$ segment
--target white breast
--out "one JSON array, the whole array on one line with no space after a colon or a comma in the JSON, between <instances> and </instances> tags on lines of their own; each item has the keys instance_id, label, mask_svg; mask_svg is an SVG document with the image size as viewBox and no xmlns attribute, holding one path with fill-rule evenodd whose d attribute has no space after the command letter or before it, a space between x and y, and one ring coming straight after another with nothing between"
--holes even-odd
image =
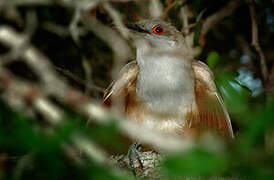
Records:
<instances>
[{"instance_id":1,"label":"white breast","mask_svg":"<svg viewBox=\"0 0 274 180\"><path fill-rule=\"evenodd\" d=\"M154 112L161 114L172 114L181 111L182 109L191 107L194 100L194 79L190 61L182 58L182 56L178 56L167 54L161 53L163 54L157 54L145 55L137 57L137 61L140 69L137 80L137 86L136 91L137 97L143 101L146 106Z\"/></svg>"}]
</instances>

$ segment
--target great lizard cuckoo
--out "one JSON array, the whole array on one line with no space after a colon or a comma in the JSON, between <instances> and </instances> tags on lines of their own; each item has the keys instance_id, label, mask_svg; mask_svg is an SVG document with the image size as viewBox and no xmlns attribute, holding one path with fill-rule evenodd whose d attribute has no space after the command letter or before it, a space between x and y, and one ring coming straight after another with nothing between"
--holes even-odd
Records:
<instances>
[{"instance_id":1,"label":"great lizard cuckoo","mask_svg":"<svg viewBox=\"0 0 274 180\"><path fill-rule=\"evenodd\" d=\"M136 43L136 60L129 63L122 69L119 76L109 87L106 91L103 102L107 105L117 106L129 119L136 122L161 131L164 133L173 134L188 138L194 138L199 137L204 131L209 131L222 136L233 138L233 132L229 116L227 111L215 84L213 74L206 64L200 61L194 60L189 52L189 48L182 33L165 21L158 19L146 19L135 23L127 24L127 26L131 31L132 36Z\"/></svg>"}]
</instances>

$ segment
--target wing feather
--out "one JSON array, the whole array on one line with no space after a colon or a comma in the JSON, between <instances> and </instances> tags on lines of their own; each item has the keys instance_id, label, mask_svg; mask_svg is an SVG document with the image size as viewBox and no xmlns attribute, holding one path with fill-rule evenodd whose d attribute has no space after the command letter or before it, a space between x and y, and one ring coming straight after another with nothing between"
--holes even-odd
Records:
<instances>
[{"instance_id":1,"label":"wing feather","mask_svg":"<svg viewBox=\"0 0 274 180\"><path fill-rule=\"evenodd\" d=\"M230 137L234 137L230 119L228 113L226 109L219 93L216 87L212 73L208 66L203 63L199 61L194 61L192 64L195 76L195 89L196 101L198 109L198 116L196 111L194 110L189 117L189 121L187 123L189 127L187 132L206 130L215 131L220 134ZM119 101L120 105L119 109L126 110L121 105L125 106L127 100L130 95L130 91L135 84L139 69L136 61L133 61L124 66L117 78L105 91L103 100L103 104L110 106L117 100ZM121 101L125 101L122 104ZM117 104L114 105L117 107Z\"/></svg>"},{"instance_id":2,"label":"wing feather","mask_svg":"<svg viewBox=\"0 0 274 180\"><path fill-rule=\"evenodd\" d=\"M195 89L196 101L199 113L200 119L199 124L199 129L212 130L222 135L234 138L231 122L227 111L221 98L220 94L219 94L214 81L213 75L211 71L206 64L199 61L194 61L192 64L195 76Z\"/></svg>"},{"instance_id":3,"label":"wing feather","mask_svg":"<svg viewBox=\"0 0 274 180\"><path fill-rule=\"evenodd\" d=\"M115 96L115 101L119 101L121 106L121 104L125 104L120 101L123 101L127 95L128 94L127 90L128 88L137 77L137 75L139 71L139 69L136 61L131 61L123 67L119 74L117 79L109 85L109 86L105 91L103 99L103 104L107 106L111 106L113 104L113 100Z\"/></svg>"}]
</instances>

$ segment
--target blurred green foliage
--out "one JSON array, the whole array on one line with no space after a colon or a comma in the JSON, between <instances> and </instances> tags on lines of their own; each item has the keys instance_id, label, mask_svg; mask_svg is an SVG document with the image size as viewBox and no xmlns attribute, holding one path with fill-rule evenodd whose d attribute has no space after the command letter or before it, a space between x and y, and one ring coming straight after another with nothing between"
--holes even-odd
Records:
<instances>
[{"instance_id":1,"label":"blurred green foliage","mask_svg":"<svg viewBox=\"0 0 274 180\"><path fill-rule=\"evenodd\" d=\"M220 57L219 56L218 52L214 51L213 51L209 53L206 60L207 61L207 65L212 69L214 69L214 68L218 62Z\"/></svg>"},{"instance_id":2,"label":"blurred green foliage","mask_svg":"<svg viewBox=\"0 0 274 180\"><path fill-rule=\"evenodd\" d=\"M274 103L267 106L268 107L253 108L248 101L249 95L248 91L229 78L234 76L225 74L218 82L220 88L224 95L226 101L234 106L231 109L233 116L240 116L234 119L242 123L240 134L236 134L235 140L229 144L224 152L212 151L208 150L199 144L194 148L182 153L167 156L163 162L163 172L166 178L193 177L191 178L230 177L244 179L272 179L274 176L274 154L273 149L267 149L264 139L265 135L269 132L273 132L274 126ZM63 153L63 145L70 142L70 137L80 132L85 134L92 139L114 149L119 144L119 140L115 123L111 123L101 127L86 128L77 114L68 113L65 118L67 123L57 128L52 133L46 133L47 128L46 124L44 129L37 125L38 121L31 118L21 113L12 112L5 104L1 103L0 112L0 144L1 154L9 153L9 157L14 157L16 159L6 160L11 164L21 161L26 157L28 158L20 175L20 179L76 179L129 179L130 177L124 176L106 167L99 165L96 162L88 161L88 166L76 166ZM13 179L19 168L17 164L16 166L10 169L7 168L2 176L6 179Z\"/></svg>"},{"instance_id":3,"label":"blurred green foliage","mask_svg":"<svg viewBox=\"0 0 274 180\"><path fill-rule=\"evenodd\" d=\"M117 131L113 123L100 127L88 129L80 120L82 118L78 115L71 113L67 114L64 118L65 122L62 126L54 129L49 129L46 124L44 127L40 125L38 127L39 120L30 118L22 113L13 112L2 101L0 104L0 155L8 155L8 159L4 159L4 167L0 171L0 175L1 179L83 179L132 179L124 175L116 172L108 167L101 165L96 162L90 161L85 162L87 165L80 166L76 164L64 154L64 145L71 143L71 137L77 134L84 134L91 139L95 139L101 143L109 146L111 143L111 149L114 150L119 144L118 140L115 138Z\"/></svg>"},{"instance_id":4,"label":"blurred green foliage","mask_svg":"<svg viewBox=\"0 0 274 180\"><path fill-rule=\"evenodd\" d=\"M217 84L231 113L232 117L238 126L240 126L240 132L236 130L236 136L234 141L229 146L225 153L215 152L209 152L200 146L194 148L187 152L167 157L163 164L165 170L168 176L180 177L203 177L207 178L212 177L221 177L231 179L274 179L274 153L273 146L269 147L267 143L273 143L273 135L271 141L265 141L265 137L269 135L270 132L274 132L274 103L271 103L267 106L250 102L251 97L250 91L238 84L234 79L235 73L226 72L217 78ZM234 130L236 129L234 123Z\"/></svg>"},{"instance_id":5,"label":"blurred green foliage","mask_svg":"<svg viewBox=\"0 0 274 180\"><path fill-rule=\"evenodd\" d=\"M168 175L173 176L197 177L201 176L208 177L211 175L215 176L219 175L226 170L227 170L227 161L226 157L222 155L209 152L201 148L193 148L193 149L187 152L181 153L183 154L169 156L163 163L164 170L166 170L168 174Z\"/></svg>"}]
</instances>

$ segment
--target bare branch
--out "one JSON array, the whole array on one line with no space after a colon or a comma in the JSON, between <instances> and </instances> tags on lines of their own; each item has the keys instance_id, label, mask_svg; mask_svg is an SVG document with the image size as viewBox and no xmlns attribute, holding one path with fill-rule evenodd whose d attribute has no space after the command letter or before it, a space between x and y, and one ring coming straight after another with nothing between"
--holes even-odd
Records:
<instances>
[{"instance_id":1,"label":"bare branch","mask_svg":"<svg viewBox=\"0 0 274 180\"><path fill-rule=\"evenodd\" d=\"M22 177L21 177L25 169L30 166L30 163L31 165L34 159L33 154L34 156L33 152L32 152L28 154L23 156L19 159L14 171L13 176L12 174L12 179L17 180L22 179Z\"/></svg>"},{"instance_id":2,"label":"bare branch","mask_svg":"<svg viewBox=\"0 0 274 180\"><path fill-rule=\"evenodd\" d=\"M82 7L86 6L87 8L91 8L87 6L88 4L108 2L128 2L133 0L88 0L90 1L80 0L77 1L73 0L58 0L60 1L52 0L5 0L4 2L4 6L6 4L10 5L25 6L37 5L42 6L47 6L55 4L59 4L65 6L72 7L76 7L75 4L80 4L84 5Z\"/></svg>"},{"instance_id":3,"label":"bare branch","mask_svg":"<svg viewBox=\"0 0 274 180\"><path fill-rule=\"evenodd\" d=\"M180 5L181 7L181 8L187 4L189 0L179 0L181 1L177 0L174 0L172 4L171 1L167 1L166 5L167 3L168 5L167 7L164 11L162 17L162 19L166 19L168 16L169 11L173 8L174 8L176 4Z\"/></svg>"},{"instance_id":4,"label":"bare branch","mask_svg":"<svg viewBox=\"0 0 274 180\"><path fill-rule=\"evenodd\" d=\"M81 150L83 150L83 154L84 152L89 158L98 163L102 164L106 164L108 161L107 154L96 144L91 141L85 137L81 136L82 135L76 134L72 139L76 146Z\"/></svg>"},{"instance_id":5,"label":"bare branch","mask_svg":"<svg viewBox=\"0 0 274 180\"><path fill-rule=\"evenodd\" d=\"M31 102L35 109L44 115L45 118L48 119L51 124L56 125L60 123L61 121L62 115L63 117L61 110L56 106L49 102L45 97L45 96L40 93L41 92L37 86L30 83L25 82L18 80L16 80L14 76L8 71L1 67L0 68L0 78L1 84L0 88L17 96L17 98L27 101ZM10 97L12 99L11 100L16 97ZM9 102L7 98L5 99Z\"/></svg>"},{"instance_id":6,"label":"bare branch","mask_svg":"<svg viewBox=\"0 0 274 180\"><path fill-rule=\"evenodd\" d=\"M149 8L150 16L154 18L158 18L162 16L163 10L163 6L159 0L150 0Z\"/></svg>"},{"instance_id":7,"label":"bare branch","mask_svg":"<svg viewBox=\"0 0 274 180\"><path fill-rule=\"evenodd\" d=\"M178 0L175 0L174 2L170 4L170 2L168 6L165 10L163 14L162 19L166 19L168 16L169 11L178 3Z\"/></svg>"},{"instance_id":8,"label":"bare branch","mask_svg":"<svg viewBox=\"0 0 274 180\"><path fill-rule=\"evenodd\" d=\"M134 11L127 5L129 4L122 4L127 10L128 12L129 10L130 14L132 14L134 18L138 21L144 19L141 17Z\"/></svg>"},{"instance_id":9,"label":"bare branch","mask_svg":"<svg viewBox=\"0 0 274 180\"><path fill-rule=\"evenodd\" d=\"M145 126L142 126L106 110L97 103L93 102L80 92L66 85L62 79L58 77L56 73L51 69L53 68L48 59L44 56L34 47L30 46L22 55L26 63L28 63L37 73L43 81L40 88L35 85L17 80L7 71L2 68L0 70L0 88L9 92L9 88L16 88L14 92L33 102L37 106L37 110L43 110L50 119L56 120L62 117L57 115L57 111L48 116L47 113L56 108L50 108L50 102L48 102L43 98L49 94L54 96L62 103L72 107L79 113L83 114L100 124L108 123L114 116L119 122L119 129L125 134L132 138L153 146L156 149L171 151L177 151L187 149L193 146L193 142L186 140L182 140L182 138L175 136L165 135L153 129L151 129ZM0 41L8 45L13 46L17 45L16 41L22 41L24 35L16 33L14 30L6 27L0 27Z\"/></svg>"},{"instance_id":10,"label":"bare branch","mask_svg":"<svg viewBox=\"0 0 274 180\"><path fill-rule=\"evenodd\" d=\"M113 50L114 56L114 64L112 74L113 79L117 79L115 78L122 66L123 65L132 57L132 51L127 42L115 31L109 27L104 25L95 18L93 17L87 17L87 18L85 22L86 26L94 33L105 42L107 43L109 47Z\"/></svg>"},{"instance_id":11,"label":"bare branch","mask_svg":"<svg viewBox=\"0 0 274 180\"><path fill-rule=\"evenodd\" d=\"M5 4L14 5L26 6L35 5L46 6L54 4L54 1L52 0L7 0L4 2Z\"/></svg>"},{"instance_id":12,"label":"bare branch","mask_svg":"<svg viewBox=\"0 0 274 180\"><path fill-rule=\"evenodd\" d=\"M82 62L82 64L85 74L85 80L86 84L85 89L85 93L87 96L90 92L90 88L88 88L88 85L92 84L90 85L95 86L93 83L92 78L92 68L88 62L87 59L84 58ZM105 91L104 88L99 87L101 88L101 92L104 92Z\"/></svg>"},{"instance_id":13,"label":"bare branch","mask_svg":"<svg viewBox=\"0 0 274 180\"><path fill-rule=\"evenodd\" d=\"M75 75L69 71L70 70L65 69L55 66L54 67L55 69L60 72L66 76L70 78L76 82L80 84L85 86L88 90L95 90L99 92L104 92L104 88L98 86L90 83L90 81L86 80L88 81L85 81Z\"/></svg>"},{"instance_id":14,"label":"bare branch","mask_svg":"<svg viewBox=\"0 0 274 180\"><path fill-rule=\"evenodd\" d=\"M251 68L255 70L256 67L255 66L253 61L252 60L252 51L250 45L242 36L238 35L236 35L236 41L239 48L241 49L242 53L248 57L248 61L247 63Z\"/></svg>"},{"instance_id":15,"label":"bare branch","mask_svg":"<svg viewBox=\"0 0 274 180\"><path fill-rule=\"evenodd\" d=\"M182 29L185 29L185 33L188 34L189 32L189 30L188 25L189 27L188 18L188 8L187 6L183 6L180 10L180 17L183 23Z\"/></svg>"},{"instance_id":16,"label":"bare branch","mask_svg":"<svg viewBox=\"0 0 274 180\"><path fill-rule=\"evenodd\" d=\"M156 130L147 127L121 117L117 115L102 108L99 104L93 103L84 95L77 91L71 88L66 89L58 89L53 95L61 102L65 104L73 107L76 111L85 115L89 117L94 117L90 119L100 124L104 124L109 122L113 118L120 122L118 127L122 132L130 137L146 144L152 145L155 149L169 151L182 151L188 149L193 146L192 142L187 140L183 140L178 136L164 135ZM31 102L35 105L36 109L43 114L46 118L51 120L51 123L55 124L59 124L63 116L61 110L51 103L44 98L45 93L44 89L40 89L40 88L32 84L17 80L13 75L3 68L0 68L0 88L5 91L9 91L11 90L16 94ZM65 95L60 97L61 92Z\"/></svg>"},{"instance_id":17,"label":"bare branch","mask_svg":"<svg viewBox=\"0 0 274 180\"><path fill-rule=\"evenodd\" d=\"M49 92L47 93L58 92L56 89L64 89L67 85L57 76L55 70L54 72L52 66L50 63L49 59L41 53L34 47L30 45L25 47L22 51L22 57L24 60L34 71L41 79L43 83L41 84L44 86L48 86L44 88ZM11 47L13 49L18 47L27 37L25 34L20 34L16 33L13 29L10 28L5 26L1 26L0 29L0 41L7 46Z\"/></svg>"},{"instance_id":18,"label":"bare branch","mask_svg":"<svg viewBox=\"0 0 274 180\"><path fill-rule=\"evenodd\" d=\"M242 2L242 0L231 0L227 5L220 10L214 14L208 17L207 17L202 26L201 31L200 38L204 39L205 35L209 32L209 30L216 26L222 19L232 14L232 13L235 9L239 7Z\"/></svg>"},{"instance_id":19,"label":"bare branch","mask_svg":"<svg viewBox=\"0 0 274 180\"><path fill-rule=\"evenodd\" d=\"M36 29L37 23L37 19L35 11L31 10L26 13L26 27L24 31L25 36L17 40L15 38L14 41L18 42L16 43L18 44L14 45L10 52L4 55L1 55L0 57L1 61L0 64L5 64L10 63L17 59L20 55L21 57L22 52L24 52L28 46L28 44Z\"/></svg>"},{"instance_id":20,"label":"bare branch","mask_svg":"<svg viewBox=\"0 0 274 180\"><path fill-rule=\"evenodd\" d=\"M128 39L129 35L129 31L125 26L122 19L122 15L116 10L112 6L110 3L106 2L102 4L104 5L103 6L109 14L113 20L115 25L119 31L122 36L126 39Z\"/></svg>"},{"instance_id":21,"label":"bare branch","mask_svg":"<svg viewBox=\"0 0 274 180\"><path fill-rule=\"evenodd\" d=\"M83 35L83 29L80 29L78 26L78 24L81 18L82 14L82 9L80 7L76 7L74 11L73 19L72 20L69 26L69 30L71 34L72 38L76 43L77 45L79 42L79 37L82 33Z\"/></svg>"},{"instance_id":22,"label":"bare branch","mask_svg":"<svg viewBox=\"0 0 274 180\"><path fill-rule=\"evenodd\" d=\"M258 31L258 25L256 17L255 7L254 7L255 5L253 0L250 0L249 6L251 19L252 23L252 42L251 44L257 52L259 56L261 69L262 76L264 81L266 81L268 77L268 69L267 69L265 56L259 44Z\"/></svg>"},{"instance_id":23,"label":"bare branch","mask_svg":"<svg viewBox=\"0 0 274 180\"><path fill-rule=\"evenodd\" d=\"M67 27L62 26L51 22L45 22L43 23L42 24L42 28L61 37L66 37L71 35L71 34L67 28Z\"/></svg>"}]
</instances>

